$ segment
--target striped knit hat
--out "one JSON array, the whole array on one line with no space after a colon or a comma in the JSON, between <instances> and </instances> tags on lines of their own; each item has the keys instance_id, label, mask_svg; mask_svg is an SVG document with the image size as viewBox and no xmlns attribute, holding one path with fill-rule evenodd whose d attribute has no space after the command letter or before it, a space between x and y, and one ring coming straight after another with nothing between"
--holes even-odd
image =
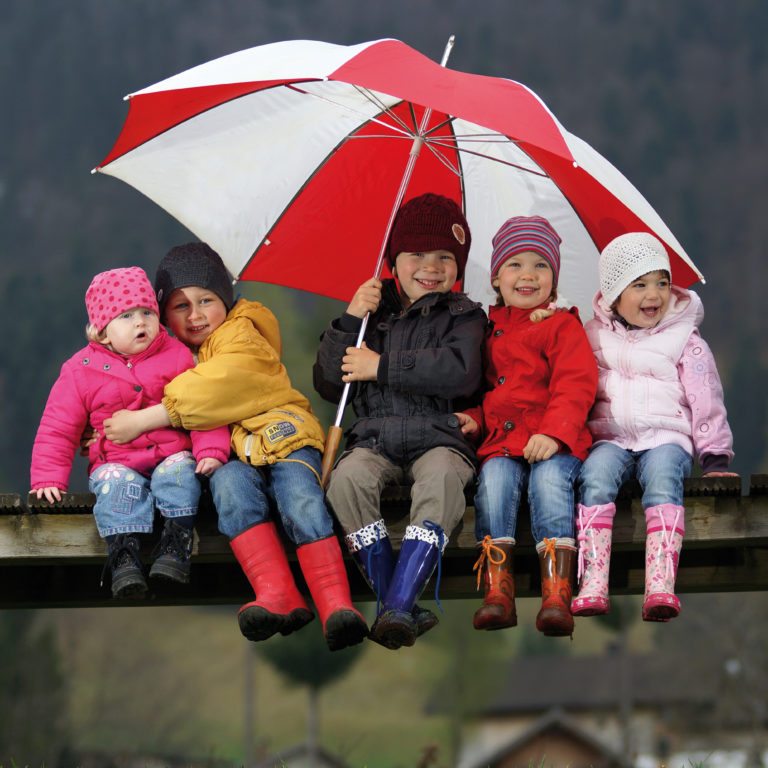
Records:
<instances>
[{"instance_id":1,"label":"striped knit hat","mask_svg":"<svg viewBox=\"0 0 768 768\"><path fill-rule=\"evenodd\" d=\"M562 241L547 219L539 216L517 216L509 219L502 225L492 240L493 247L490 274L491 280L495 279L502 264L511 257L520 253L531 251L543 257L551 267L553 274L553 289L557 288L560 266L560 255L559 246Z\"/></svg>"}]
</instances>

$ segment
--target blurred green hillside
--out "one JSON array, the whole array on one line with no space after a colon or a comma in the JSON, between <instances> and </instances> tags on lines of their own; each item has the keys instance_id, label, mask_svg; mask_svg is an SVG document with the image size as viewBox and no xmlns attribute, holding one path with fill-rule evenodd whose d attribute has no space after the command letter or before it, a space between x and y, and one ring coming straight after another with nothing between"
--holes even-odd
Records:
<instances>
[{"instance_id":1,"label":"blurred green hillside","mask_svg":"<svg viewBox=\"0 0 768 768\"><path fill-rule=\"evenodd\" d=\"M535 4L490 0L481 4L458 0L356 4L346 0L288 0L280 3L239 0L71 0L4 0L0 5L0 91L3 96L3 118L0 122L0 295L7 327L0 363L0 489L25 490L31 444L47 393L62 361L83 344L83 294L93 273L112 266L137 264L151 270L169 247L192 237L166 214L125 184L88 173L109 151L125 116L124 94L206 60L252 45L288 38L312 38L347 44L388 36L400 38L438 59L450 33L458 37L450 64L459 69L521 80L538 92L568 129L589 142L625 173L657 209L708 279L699 289L708 312L703 331L719 359L736 439L737 469L745 474L768 467L765 442L768 372L763 305L767 294L763 258L768 234L765 124L768 110L768 4L760 0L685 0L649 2L543 0ZM309 369L320 330L342 305L282 289L251 285L243 289L272 305L282 323L288 368L298 385L320 405L311 388ZM83 487L83 467L73 473L73 485Z\"/></svg>"}]
</instances>

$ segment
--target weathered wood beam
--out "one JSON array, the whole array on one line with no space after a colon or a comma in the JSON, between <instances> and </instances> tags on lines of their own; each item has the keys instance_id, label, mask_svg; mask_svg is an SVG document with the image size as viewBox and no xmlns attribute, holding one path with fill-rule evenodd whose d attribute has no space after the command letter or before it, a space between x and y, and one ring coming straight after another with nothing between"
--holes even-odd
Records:
<instances>
[{"instance_id":1,"label":"weathered wood beam","mask_svg":"<svg viewBox=\"0 0 768 768\"><path fill-rule=\"evenodd\" d=\"M137 604L112 601L107 587L98 585L105 556L104 544L97 534L91 514L93 498L90 494L68 494L62 503L52 506L29 497L25 504L17 494L0 494L0 607L51 607ZM680 592L750 591L768 589L768 476L753 476L748 497L741 495L739 478L687 480L686 488L686 536L677 584ZM231 553L227 539L217 532L214 512L208 508L199 515L193 559L192 583L185 587L158 583L146 604L236 604L249 598L250 590ZM611 589L614 594L637 594L643 592L645 521L636 487L626 488L619 500L614 533L614 553L611 566ZM470 503L462 523L453 534L441 565L441 598L468 598L476 596L472 567L477 553L474 532L474 510ZM527 514L521 513L514 562L519 596L535 595L539 589L538 565ZM399 545L409 518L407 488L388 489L381 505L396 549ZM373 598L351 561L346 562L355 599ZM295 558L291 559L298 581L302 584ZM148 557L153 545L147 541L143 554Z\"/></svg>"}]
</instances>

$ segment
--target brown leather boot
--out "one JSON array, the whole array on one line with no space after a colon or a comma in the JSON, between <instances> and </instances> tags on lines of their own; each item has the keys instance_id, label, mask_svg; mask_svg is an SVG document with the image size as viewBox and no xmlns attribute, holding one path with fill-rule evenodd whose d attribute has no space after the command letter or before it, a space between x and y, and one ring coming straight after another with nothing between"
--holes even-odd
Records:
<instances>
[{"instance_id":1,"label":"brown leather boot","mask_svg":"<svg viewBox=\"0 0 768 768\"><path fill-rule=\"evenodd\" d=\"M536 546L540 562L542 587L542 606L536 618L536 628L546 636L572 636L574 623L570 608L573 590L575 565L577 551L572 539L545 539Z\"/></svg>"},{"instance_id":2,"label":"brown leather boot","mask_svg":"<svg viewBox=\"0 0 768 768\"><path fill-rule=\"evenodd\" d=\"M496 539L486 536L480 544L481 553L473 569L478 571L478 590L480 585L481 573L484 577L484 586L485 592L483 604L474 614L473 625L476 630L496 630L517 626L514 578L512 574L512 551L515 544L514 539Z\"/></svg>"}]
</instances>

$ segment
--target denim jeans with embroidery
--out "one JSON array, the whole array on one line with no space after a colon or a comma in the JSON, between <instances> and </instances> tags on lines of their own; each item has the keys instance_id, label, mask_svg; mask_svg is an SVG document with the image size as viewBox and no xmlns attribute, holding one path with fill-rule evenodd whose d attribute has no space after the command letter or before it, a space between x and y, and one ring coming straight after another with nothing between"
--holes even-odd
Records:
<instances>
[{"instance_id":1,"label":"denim jeans with embroidery","mask_svg":"<svg viewBox=\"0 0 768 768\"><path fill-rule=\"evenodd\" d=\"M601 442L594 446L583 465L579 479L579 501L586 506L600 505L614 502L623 483L636 476L643 490L642 501L643 508L664 504L683 505L684 479L691 473L693 458L685 449L675 444L665 444L642 451L629 451L609 442Z\"/></svg>"},{"instance_id":2,"label":"denim jeans with embroidery","mask_svg":"<svg viewBox=\"0 0 768 768\"><path fill-rule=\"evenodd\" d=\"M570 454L559 453L546 460L530 464L522 458L495 457L488 460L482 465L475 501L476 515L475 534L479 542L486 534L495 538L516 537L518 512L523 492L527 489L533 537L537 543L544 538L569 538L574 536L575 500L575 484L582 462Z\"/></svg>"},{"instance_id":3,"label":"denim jeans with embroidery","mask_svg":"<svg viewBox=\"0 0 768 768\"><path fill-rule=\"evenodd\" d=\"M89 479L89 488L96 496L94 512L98 530L101 537L123 533L147 533L152 531L155 507L165 517L169 518L193 515L197 512L201 490L199 481L195 474L196 461L188 450L171 455L155 468L149 478L122 464L110 463L102 465L93 471Z\"/></svg>"},{"instance_id":4,"label":"denim jeans with embroidery","mask_svg":"<svg viewBox=\"0 0 768 768\"><path fill-rule=\"evenodd\" d=\"M333 535L332 519L325 503L324 494L318 478L321 468L321 453L314 448L306 447L293 452L285 459L270 465L255 466L233 459L217 470L210 479L211 492L218 515L218 526L221 533L232 539L249 528L270 519L272 510L276 511L287 535L295 545L301 546Z\"/></svg>"}]
</instances>

